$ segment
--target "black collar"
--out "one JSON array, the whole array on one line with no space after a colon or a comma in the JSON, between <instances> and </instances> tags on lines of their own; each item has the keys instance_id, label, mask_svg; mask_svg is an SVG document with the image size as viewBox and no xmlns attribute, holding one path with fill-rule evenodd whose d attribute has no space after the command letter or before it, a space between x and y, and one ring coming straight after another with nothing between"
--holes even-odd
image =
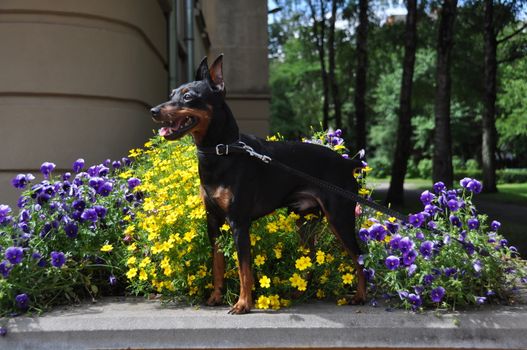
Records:
<instances>
[{"instance_id":1,"label":"black collar","mask_svg":"<svg viewBox=\"0 0 527 350\"><path fill-rule=\"evenodd\" d=\"M246 144L239 140L233 143L229 144L218 144L215 146L209 147L197 146L197 150L198 154L203 155L207 155L212 154L220 156L227 155L234 153L246 153Z\"/></svg>"}]
</instances>

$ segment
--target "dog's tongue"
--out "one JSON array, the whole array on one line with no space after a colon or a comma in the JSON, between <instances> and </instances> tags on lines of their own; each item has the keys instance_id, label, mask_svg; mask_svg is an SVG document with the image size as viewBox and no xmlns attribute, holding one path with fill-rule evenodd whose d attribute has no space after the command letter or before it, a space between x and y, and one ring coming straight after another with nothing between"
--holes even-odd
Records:
<instances>
[{"instance_id":1,"label":"dog's tongue","mask_svg":"<svg viewBox=\"0 0 527 350\"><path fill-rule=\"evenodd\" d=\"M159 135L163 137L170 135L172 133L172 129L169 127L163 127L159 129Z\"/></svg>"}]
</instances>

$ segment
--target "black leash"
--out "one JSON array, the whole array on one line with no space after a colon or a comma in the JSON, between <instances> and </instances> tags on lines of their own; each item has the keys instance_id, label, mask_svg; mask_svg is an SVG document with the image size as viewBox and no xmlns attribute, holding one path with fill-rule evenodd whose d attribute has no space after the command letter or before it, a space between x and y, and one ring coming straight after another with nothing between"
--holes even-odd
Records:
<instances>
[{"instance_id":1,"label":"black leash","mask_svg":"<svg viewBox=\"0 0 527 350\"><path fill-rule=\"evenodd\" d=\"M240 141L232 144L219 144L214 147L198 147L198 153L203 154L214 154L220 156L225 156L236 153L240 154L244 153L256 158L267 164L273 165L304 179L321 187L337 194L347 199L354 201L372 208L375 210L396 218L401 221L407 222L407 216L392 209L365 198L355 193L342 189L342 188L331 183L293 168L279 161L268 156L258 153L251 147Z\"/></svg>"},{"instance_id":2,"label":"black leash","mask_svg":"<svg viewBox=\"0 0 527 350\"><path fill-rule=\"evenodd\" d=\"M266 164L273 165L330 191L345 198L369 207L377 211L396 218L404 224L408 223L408 216L385 206L363 197L353 192L345 190L336 185L291 167L281 162L266 155L263 155L257 152L251 147L240 141L230 144L219 144L214 147L198 147L198 153L203 155L212 154L219 156L227 156L230 154L245 154L258 159ZM480 254L487 257L490 254L484 249L476 248L471 244L456 238L451 238L459 243L467 249L472 248ZM435 234L444 236L443 232L431 227L426 227L425 229L430 231Z\"/></svg>"}]
</instances>

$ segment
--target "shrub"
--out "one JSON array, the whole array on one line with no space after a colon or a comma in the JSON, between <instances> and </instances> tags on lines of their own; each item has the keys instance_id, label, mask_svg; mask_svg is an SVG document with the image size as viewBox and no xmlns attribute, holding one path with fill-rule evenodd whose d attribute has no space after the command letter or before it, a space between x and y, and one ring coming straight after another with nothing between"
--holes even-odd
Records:
<instances>
[{"instance_id":1,"label":"shrub","mask_svg":"<svg viewBox=\"0 0 527 350\"><path fill-rule=\"evenodd\" d=\"M206 231L205 212L199 196L199 182L195 147L188 138L175 142L168 142L156 137L152 145L136 158L134 175L143 179L142 184L136 188L146 194L143 206L137 210L135 219L125 231L131 236L127 262L131 290L138 295L157 291L166 299L183 300L192 303L202 302L212 290L211 263L211 248ZM254 222L250 230L251 248L255 278L254 298L256 307L277 309L290 304L292 299L303 300L313 297L335 299L344 304L350 287L355 282L350 258L345 254L332 234L328 234L327 222L312 215L307 216L304 228L306 235L316 239L303 241L297 233L296 222L300 216L280 208L272 214ZM239 289L236 252L229 226L224 223L218 243L226 261L224 301L235 303ZM337 136L326 138L326 134L317 134L311 142L330 145L345 154L345 148ZM307 242L315 241L313 246Z\"/></svg>"},{"instance_id":2,"label":"shrub","mask_svg":"<svg viewBox=\"0 0 527 350\"><path fill-rule=\"evenodd\" d=\"M497 170L498 183L527 183L527 168L507 168L503 169Z\"/></svg>"},{"instance_id":3,"label":"shrub","mask_svg":"<svg viewBox=\"0 0 527 350\"><path fill-rule=\"evenodd\" d=\"M409 216L407 224L396 223L395 220L378 215L366 221L359 235L367 245L369 254L362 256L369 280L369 286L374 295L415 310L425 306L449 308L471 304L479 304L498 299L503 300L508 298L521 278L524 283L527 278L526 268L515 247L509 246L507 240L497 233L501 224L495 220L489 224L486 216L478 213L472 202L472 197L481 191L482 187L478 181L467 178L460 181L462 188L455 190L447 190L442 183L436 183L432 192L426 191L420 196L425 209L421 212Z\"/></svg>"},{"instance_id":4,"label":"shrub","mask_svg":"<svg viewBox=\"0 0 527 350\"><path fill-rule=\"evenodd\" d=\"M430 159L426 159L426 158L420 160L417 167L418 167L419 174L421 178L431 178L432 176L432 160Z\"/></svg>"},{"instance_id":5,"label":"shrub","mask_svg":"<svg viewBox=\"0 0 527 350\"><path fill-rule=\"evenodd\" d=\"M120 168L128 163L128 159L93 166L82 172L84 161L80 159L73 164L75 174L67 173L60 177L53 175L54 163L44 162L41 168L44 179L35 185L30 184L36 178L30 174L20 174L13 179L12 184L23 192L18 202L19 211L15 213L8 205L0 205L0 317L27 311L40 311L52 305L68 302L76 302L87 296L94 297L103 292L108 295L112 290L124 290L124 272L121 263L124 256L122 233L125 224L124 220L141 195L129 192L135 180L128 183L126 178L119 174Z\"/></svg>"}]
</instances>

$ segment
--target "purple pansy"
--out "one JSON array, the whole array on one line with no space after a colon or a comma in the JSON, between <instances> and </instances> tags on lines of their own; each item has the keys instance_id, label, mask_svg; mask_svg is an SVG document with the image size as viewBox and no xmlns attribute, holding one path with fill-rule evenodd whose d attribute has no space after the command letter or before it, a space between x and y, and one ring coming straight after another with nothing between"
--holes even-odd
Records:
<instances>
[{"instance_id":1,"label":"purple pansy","mask_svg":"<svg viewBox=\"0 0 527 350\"><path fill-rule=\"evenodd\" d=\"M415 250L411 250L403 254L403 263L405 266L409 266L413 264L417 256L417 252Z\"/></svg>"},{"instance_id":2,"label":"purple pansy","mask_svg":"<svg viewBox=\"0 0 527 350\"><path fill-rule=\"evenodd\" d=\"M413 241L408 237L403 237L399 242L399 250L403 253L405 253L413 249L414 245Z\"/></svg>"},{"instance_id":3,"label":"purple pansy","mask_svg":"<svg viewBox=\"0 0 527 350\"><path fill-rule=\"evenodd\" d=\"M362 241L367 242L369 239L369 231L365 228L361 228L358 233L359 237Z\"/></svg>"},{"instance_id":4,"label":"purple pansy","mask_svg":"<svg viewBox=\"0 0 527 350\"><path fill-rule=\"evenodd\" d=\"M49 162L45 162L41 165L40 170L43 175L45 179L48 179L50 174L54 170L56 166L54 163Z\"/></svg>"},{"instance_id":5,"label":"purple pansy","mask_svg":"<svg viewBox=\"0 0 527 350\"><path fill-rule=\"evenodd\" d=\"M129 189L132 190L136 187L141 184L141 180L135 177L133 177L127 180L127 181Z\"/></svg>"},{"instance_id":6,"label":"purple pansy","mask_svg":"<svg viewBox=\"0 0 527 350\"><path fill-rule=\"evenodd\" d=\"M18 308L24 311L28 309L29 307L29 298L27 294L25 293L24 293L17 295L15 298L15 302Z\"/></svg>"},{"instance_id":7,"label":"purple pansy","mask_svg":"<svg viewBox=\"0 0 527 350\"><path fill-rule=\"evenodd\" d=\"M424 241L421 245L419 249L419 250L424 258L428 260L431 256L433 251L434 245L431 241Z\"/></svg>"},{"instance_id":8,"label":"purple pansy","mask_svg":"<svg viewBox=\"0 0 527 350\"><path fill-rule=\"evenodd\" d=\"M391 255L392 256L388 256L385 260L385 264L388 269L392 270L396 270L399 266L400 262L398 257Z\"/></svg>"},{"instance_id":9,"label":"purple pansy","mask_svg":"<svg viewBox=\"0 0 527 350\"><path fill-rule=\"evenodd\" d=\"M468 189L475 194L479 194L482 190L482 183L474 179L470 181L467 186Z\"/></svg>"},{"instance_id":10,"label":"purple pansy","mask_svg":"<svg viewBox=\"0 0 527 350\"><path fill-rule=\"evenodd\" d=\"M467 225L470 230L475 230L479 228L479 220L477 218L473 217L472 217L467 220Z\"/></svg>"},{"instance_id":11,"label":"purple pansy","mask_svg":"<svg viewBox=\"0 0 527 350\"><path fill-rule=\"evenodd\" d=\"M82 212L81 216L80 216L83 220L92 222L93 223L97 222L98 218L98 216L97 212L94 208L91 208L87 209L83 212Z\"/></svg>"},{"instance_id":12,"label":"purple pansy","mask_svg":"<svg viewBox=\"0 0 527 350\"><path fill-rule=\"evenodd\" d=\"M429 205L436 197L434 194L427 190L421 193L420 199L424 206L425 205Z\"/></svg>"},{"instance_id":13,"label":"purple pansy","mask_svg":"<svg viewBox=\"0 0 527 350\"><path fill-rule=\"evenodd\" d=\"M78 235L78 227L76 223L74 222L68 222L64 227L65 232L68 237L71 238L76 238Z\"/></svg>"},{"instance_id":14,"label":"purple pansy","mask_svg":"<svg viewBox=\"0 0 527 350\"><path fill-rule=\"evenodd\" d=\"M6 278L8 277L11 270L12 270L12 266L10 266L9 262L4 260L0 264L0 275L2 275L2 277Z\"/></svg>"},{"instance_id":15,"label":"purple pansy","mask_svg":"<svg viewBox=\"0 0 527 350\"><path fill-rule=\"evenodd\" d=\"M106 197L110 194L113 188L113 183L108 181L109 182L103 182L100 186L97 191L101 196Z\"/></svg>"},{"instance_id":16,"label":"purple pansy","mask_svg":"<svg viewBox=\"0 0 527 350\"><path fill-rule=\"evenodd\" d=\"M5 253L5 257L11 264L15 265L21 262L23 258L23 249L19 247L10 247L6 249Z\"/></svg>"},{"instance_id":17,"label":"purple pansy","mask_svg":"<svg viewBox=\"0 0 527 350\"><path fill-rule=\"evenodd\" d=\"M435 193L439 193L443 191L445 188L445 184L443 182L439 181L440 182L436 182L433 186L433 189Z\"/></svg>"},{"instance_id":18,"label":"purple pansy","mask_svg":"<svg viewBox=\"0 0 527 350\"><path fill-rule=\"evenodd\" d=\"M409 215L408 219L408 223L414 227L421 227L425 220L425 215L424 217L423 213L416 213L418 214L413 214Z\"/></svg>"},{"instance_id":19,"label":"purple pansy","mask_svg":"<svg viewBox=\"0 0 527 350\"><path fill-rule=\"evenodd\" d=\"M421 306L422 304L422 300L420 296L416 294L412 293L408 294L408 300L412 306L412 307L414 310Z\"/></svg>"},{"instance_id":20,"label":"purple pansy","mask_svg":"<svg viewBox=\"0 0 527 350\"><path fill-rule=\"evenodd\" d=\"M460 209L460 204L458 200L456 199L451 199L447 201L447 205L449 209L453 212L454 212Z\"/></svg>"},{"instance_id":21,"label":"purple pansy","mask_svg":"<svg viewBox=\"0 0 527 350\"><path fill-rule=\"evenodd\" d=\"M36 178L31 174L19 174L14 178L13 178L11 182L14 187L18 189L24 189L30 181L34 180Z\"/></svg>"},{"instance_id":22,"label":"purple pansy","mask_svg":"<svg viewBox=\"0 0 527 350\"><path fill-rule=\"evenodd\" d=\"M52 266L59 268L63 266L65 264L66 258L64 253L62 252L53 251L50 255L51 257L51 262Z\"/></svg>"},{"instance_id":23,"label":"purple pansy","mask_svg":"<svg viewBox=\"0 0 527 350\"><path fill-rule=\"evenodd\" d=\"M80 158L74 162L72 167L73 171L77 173L81 171L83 168L85 164L85 163L84 159Z\"/></svg>"},{"instance_id":24,"label":"purple pansy","mask_svg":"<svg viewBox=\"0 0 527 350\"><path fill-rule=\"evenodd\" d=\"M462 223L458 216L452 215L450 215L449 219L452 225L459 227L463 226L462 225Z\"/></svg>"},{"instance_id":25,"label":"purple pansy","mask_svg":"<svg viewBox=\"0 0 527 350\"><path fill-rule=\"evenodd\" d=\"M499 221L493 220L491 223L490 227L492 231L496 232L501 227L501 223Z\"/></svg>"},{"instance_id":26,"label":"purple pansy","mask_svg":"<svg viewBox=\"0 0 527 350\"><path fill-rule=\"evenodd\" d=\"M431 291L430 295L433 302L437 303L441 302L446 292L446 290L441 286L439 286Z\"/></svg>"}]
</instances>

